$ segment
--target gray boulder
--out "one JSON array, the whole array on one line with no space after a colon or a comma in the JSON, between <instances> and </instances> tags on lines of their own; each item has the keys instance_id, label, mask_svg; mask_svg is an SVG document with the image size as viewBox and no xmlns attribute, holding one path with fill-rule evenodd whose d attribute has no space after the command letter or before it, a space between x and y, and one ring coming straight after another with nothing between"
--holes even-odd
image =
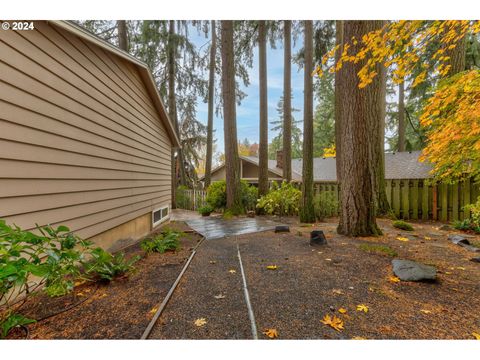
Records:
<instances>
[{"instance_id":1,"label":"gray boulder","mask_svg":"<svg viewBox=\"0 0 480 360\"><path fill-rule=\"evenodd\" d=\"M470 245L470 243L469 241L465 236L457 234L450 234L448 237L449 240L453 243L460 246L465 245Z\"/></svg>"},{"instance_id":2,"label":"gray boulder","mask_svg":"<svg viewBox=\"0 0 480 360\"><path fill-rule=\"evenodd\" d=\"M436 268L433 266L426 265L409 260L396 259L392 260L393 270L394 274L403 281L414 281L435 280L436 276Z\"/></svg>"}]
</instances>

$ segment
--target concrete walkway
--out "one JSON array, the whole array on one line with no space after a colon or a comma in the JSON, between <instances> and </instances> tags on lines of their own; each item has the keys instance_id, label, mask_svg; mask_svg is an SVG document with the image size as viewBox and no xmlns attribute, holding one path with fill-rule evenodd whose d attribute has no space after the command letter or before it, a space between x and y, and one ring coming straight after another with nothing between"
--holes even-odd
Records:
<instances>
[{"instance_id":1,"label":"concrete walkway","mask_svg":"<svg viewBox=\"0 0 480 360\"><path fill-rule=\"evenodd\" d=\"M262 218L239 218L228 220L226 220L220 217L201 217L196 219L191 219L185 220L188 226L189 226L197 232L201 234L208 240L217 239L237 235L252 233L269 230L273 230L276 226L281 224L274 221Z\"/></svg>"}]
</instances>

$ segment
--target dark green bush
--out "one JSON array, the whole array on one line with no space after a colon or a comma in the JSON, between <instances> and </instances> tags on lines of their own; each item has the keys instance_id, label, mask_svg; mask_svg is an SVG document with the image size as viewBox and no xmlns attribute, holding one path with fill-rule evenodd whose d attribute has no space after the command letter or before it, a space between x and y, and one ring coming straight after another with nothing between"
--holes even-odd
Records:
<instances>
[{"instance_id":1,"label":"dark green bush","mask_svg":"<svg viewBox=\"0 0 480 360\"><path fill-rule=\"evenodd\" d=\"M178 208L185 209L189 208L189 197L187 196L185 191L188 190L188 187L182 185L177 188L176 193L176 204Z\"/></svg>"},{"instance_id":2,"label":"dark green bush","mask_svg":"<svg viewBox=\"0 0 480 360\"><path fill-rule=\"evenodd\" d=\"M412 231L415 229L410 224L402 220L397 220L392 223L392 225L396 228L401 229L407 231Z\"/></svg>"},{"instance_id":3,"label":"dark green bush","mask_svg":"<svg viewBox=\"0 0 480 360\"><path fill-rule=\"evenodd\" d=\"M315 216L319 221L323 221L325 218L338 215L338 202L335 197L335 194L331 192L327 192L322 195L316 195L314 201Z\"/></svg>"},{"instance_id":4,"label":"dark green bush","mask_svg":"<svg viewBox=\"0 0 480 360\"><path fill-rule=\"evenodd\" d=\"M180 244L179 239L182 234L183 233L168 229L166 231L158 235L153 238L145 239L141 244L141 248L148 253L154 252L163 253L167 251L175 251L180 248Z\"/></svg>"},{"instance_id":5,"label":"dark green bush","mask_svg":"<svg viewBox=\"0 0 480 360\"><path fill-rule=\"evenodd\" d=\"M213 207L211 205L207 204L199 208L198 211L201 215L207 215L207 216L214 211Z\"/></svg>"},{"instance_id":6,"label":"dark green bush","mask_svg":"<svg viewBox=\"0 0 480 360\"><path fill-rule=\"evenodd\" d=\"M217 209L222 210L226 208L226 184L225 180L223 180L214 182L208 187L207 192L206 201L213 209ZM258 189L247 182L243 180L240 182L241 188L241 199L242 203L243 211L248 210L253 210L257 202L258 194Z\"/></svg>"},{"instance_id":7,"label":"dark green bush","mask_svg":"<svg viewBox=\"0 0 480 360\"><path fill-rule=\"evenodd\" d=\"M291 215L297 215L299 211L301 191L292 184L285 181L283 181L280 186L275 182L273 183L269 192L258 200L257 208L263 210L266 214L273 215L273 214L282 216Z\"/></svg>"},{"instance_id":8,"label":"dark green bush","mask_svg":"<svg viewBox=\"0 0 480 360\"><path fill-rule=\"evenodd\" d=\"M389 247L385 245L375 244L362 244L358 247L362 250L367 252L372 253L384 254L388 256L394 257L398 256L397 252Z\"/></svg>"},{"instance_id":9,"label":"dark green bush","mask_svg":"<svg viewBox=\"0 0 480 360\"><path fill-rule=\"evenodd\" d=\"M453 226L455 229L465 231L472 231L476 233L480 233L480 226L475 224L473 220L471 219L463 219L465 220L460 220L454 221Z\"/></svg>"},{"instance_id":10,"label":"dark green bush","mask_svg":"<svg viewBox=\"0 0 480 360\"><path fill-rule=\"evenodd\" d=\"M92 276L97 277L102 280L111 281L115 278L126 274L135 270L133 264L139 260L140 256L135 256L128 260L125 259L125 254L121 252L117 253L114 255L100 248L95 248L90 253L93 259L84 264L85 268L86 274Z\"/></svg>"}]
</instances>

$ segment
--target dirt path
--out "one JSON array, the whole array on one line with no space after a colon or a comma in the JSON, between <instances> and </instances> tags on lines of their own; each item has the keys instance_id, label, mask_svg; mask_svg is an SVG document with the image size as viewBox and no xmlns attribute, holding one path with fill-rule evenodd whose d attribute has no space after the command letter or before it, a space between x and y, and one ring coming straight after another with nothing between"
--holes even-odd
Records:
<instances>
[{"instance_id":1,"label":"dirt path","mask_svg":"<svg viewBox=\"0 0 480 360\"><path fill-rule=\"evenodd\" d=\"M242 287L242 281L237 254L236 242L234 238L225 238L216 240L207 240L199 247L195 256L164 311L150 335L150 339L251 339L250 325ZM206 319L206 324L199 327L194 324L195 320L202 318ZM214 298L220 295L225 298Z\"/></svg>"}]
</instances>

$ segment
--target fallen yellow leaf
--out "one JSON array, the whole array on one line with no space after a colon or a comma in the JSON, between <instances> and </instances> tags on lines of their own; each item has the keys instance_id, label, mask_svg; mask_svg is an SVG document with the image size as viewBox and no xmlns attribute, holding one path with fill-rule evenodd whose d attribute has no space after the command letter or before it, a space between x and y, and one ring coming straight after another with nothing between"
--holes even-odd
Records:
<instances>
[{"instance_id":1,"label":"fallen yellow leaf","mask_svg":"<svg viewBox=\"0 0 480 360\"><path fill-rule=\"evenodd\" d=\"M237 272L235 271L237 270L231 269L230 268L229 273L233 273L232 274Z\"/></svg>"},{"instance_id":2,"label":"fallen yellow leaf","mask_svg":"<svg viewBox=\"0 0 480 360\"><path fill-rule=\"evenodd\" d=\"M338 311L339 313L343 314L347 313L347 310L344 308L339 308Z\"/></svg>"},{"instance_id":3,"label":"fallen yellow leaf","mask_svg":"<svg viewBox=\"0 0 480 360\"><path fill-rule=\"evenodd\" d=\"M458 270L465 270L465 268L463 267L457 267Z\"/></svg>"},{"instance_id":4,"label":"fallen yellow leaf","mask_svg":"<svg viewBox=\"0 0 480 360\"><path fill-rule=\"evenodd\" d=\"M342 320L334 315L332 316L334 317L330 317L330 315L325 315L322 321L321 320L322 323L331 327L335 330L340 332L341 331L344 329L344 324Z\"/></svg>"},{"instance_id":5,"label":"fallen yellow leaf","mask_svg":"<svg viewBox=\"0 0 480 360\"><path fill-rule=\"evenodd\" d=\"M472 334L475 338L476 340L480 340L480 333L472 332Z\"/></svg>"},{"instance_id":6,"label":"fallen yellow leaf","mask_svg":"<svg viewBox=\"0 0 480 360\"><path fill-rule=\"evenodd\" d=\"M432 238L428 236L424 236L424 239L427 240L431 240Z\"/></svg>"},{"instance_id":7,"label":"fallen yellow leaf","mask_svg":"<svg viewBox=\"0 0 480 360\"><path fill-rule=\"evenodd\" d=\"M108 294L104 293L103 294L98 297L100 298L104 298L108 296L106 295Z\"/></svg>"},{"instance_id":8,"label":"fallen yellow leaf","mask_svg":"<svg viewBox=\"0 0 480 360\"><path fill-rule=\"evenodd\" d=\"M158 311L158 307L153 307L149 312L149 313L154 314Z\"/></svg>"},{"instance_id":9,"label":"fallen yellow leaf","mask_svg":"<svg viewBox=\"0 0 480 360\"><path fill-rule=\"evenodd\" d=\"M263 333L263 334L272 339L278 337L278 333L276 329L265 329Z\"/></svg>"},{"instance_id":10,"label":"fallen yellow leaf","mask_svg":"<svg viewBox=\"0 0 480 360\"><path fill-rule=\"evenodd\" d=\"M359 304L359 306L358 304L356 310L362 312L362 311L366 313L370 310L369 309L368 306L367 306L363 304Z\"/></svg>"},{"instance_id":11,"label":"fallen yellow leaf","mask_svg":"<svg viewBox=\"0 0 480 360\"><path fill-rule=\"evenodd\" d=\"M327 261L332 261L332 259L328 258L324 259Z\"/></svg>"},{"instance_id":12,"label":"fallen yellow leaf","mask_svg":"<svg viewBox=\"0 0 480 360\"><path fill-rule=\"evenodd\" d=\"M76 295L80 297L86 296L81 292L78 292Z\"/></svg>"},{"instance_id":13,"label":"fallen yellow leaf","mask_svg":"<svg viewBox=\"0 0 480 360\"><path fill-rule=\"evenodd\" d=\"M389 279L390 282L397 283L401 281L397 276L390 276Z\"/></svg>"},{"instance_id":14,"label":"fallen yellow leaf","mask_svg":"<svg viewBox=\"0 0 480 360\"><path fill-rule=\"evenodd\" d=\"M217 294L219 295L215 295L214 298L217 299L224 299L226 296L222 294Z\"/></svg>"},{"instance_id":15,"label":"fallen yellow leaf","mask_svg":"<svg viewBox=\"0 0 480 360\"><path fill-rule=\"evenodd\" d=\"M432 312L429 310L423 309L420 310L422 313L429 314Z\"/></svg>"},{"instance_id":16,"label":"fallen yellow leaf","mask_svg":"<svg viewBox=\"0 0 480 360\"><path fill-rule=\"evenodd\" d=\"M405 237L397 237L396 239L400 241L407 242L409 241L409 239Z\"/></svg>"},{"instance_id":17,"label":"fallen yellow leaf","mask_svg":"<svg viewBox=\"0 0 480 360\"><path fill-rule=\"evenodd\" d=\"M451 272L446 271L445 273L446 275L450 275L453 273Z\"/></svg>"},{"instance_id":18,"label":"fallen yellow leaf","mask_svg":"<svg viewBox=\"0 0 480 360\"><path fill-rule=\"evenodd\" d=\"M277 270L277 266L275 265L270 265L266 267L268 270Z\"/></svg>"},{"instance_id":19,"label":"fallen yellow leaf","mask_svg":"<svg viewBox=\"0 0 480 360\"><path fill-rule=\"evenodd\" d=\"M331 291L335 294L339 295L343 295L343 291L340 289L334 289Z\"/></svg>"},{"instance_id":20,"label":"fallen yellow leaf","mask_svg":"<svg viewBox=\"0 0 480 360\"><path fill-rule=\"evenodd\" d=\"M216 264L216 261L210 260L212 261L209 261L210 264Z\"/></svg>"},{"instance_id":21,"label":"fallen yellow leaf","mask_svg":"<svg viewBox=\"0 0 480 360\"><path fill-rule=\"evenodd\" d=\"M205 318L199 318L195 320L194 323L197 327L201 327L205 325L207 322Z\"/></svg>"},{"instance_id":22,"label":"fallen yellow leaf","mask_svg":"<svg viewBox=\"0 0 480 360\"><path fill-rule=\"evenodd\" d=\"M355 336L350 339L354 340L368 340L366 338L358 336Z\"/></svg>"}]
</instances>

